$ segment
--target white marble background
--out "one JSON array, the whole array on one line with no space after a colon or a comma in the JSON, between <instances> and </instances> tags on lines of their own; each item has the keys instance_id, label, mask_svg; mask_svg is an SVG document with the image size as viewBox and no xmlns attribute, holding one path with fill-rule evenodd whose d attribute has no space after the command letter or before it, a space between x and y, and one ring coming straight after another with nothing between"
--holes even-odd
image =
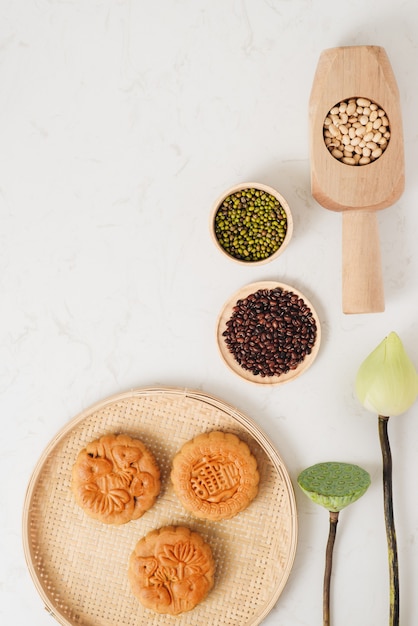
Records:
<instances>
[{"instance_id":1,"label":"white marble background","mask_svg":"<svg viewBox=\"0 0 418 626\"><path fill-rule=\"evenodd\" d=\"M0 348L1 479L0 538L0 623L39 626L51 624L27 572L22 548L21 517L26 487L35 463L54 434L83 409L113 393L156 384L196 388L219 397L250 415L274 442L294 481L299 517L299 542L294 566L279 602L264 622L265 626L311 626L322 623L322 578L328 514L308 501L296 485L297 474L306 466L326 459L360 463L373 477L368 494L342 514L335 559L332 606L336 625L380 626L388 622L388 582L381 485L381 462L376 419L360 406L352 387L360 362L392 329L398 333L418 367L418 195L416 169L418 158L418 16L415 0L354 0L348 3L325 0L73 0L0 0ZM387 309L381 314L345 316L340 307L341 216L324 210L310 197L307 104L319 53L327 47L373 43L386 48L399 84L405 130L406 190L396 205L378 213ZM214 337L216 318L225 300L242 285L261 279L281 280L301 289L316 307L322 323L323 341L317 361L304 376L286 385L272 388L248 384L227 370L218 355ZM276 186L291 204L295 224L293 241L283 257L261 268L243 268L221 257L209 237L208 222L212 203L228 186L251 179ZM418 497L418 405L390 422L400 566L402 626L418 624Z\"/></svg>"}]
</instances>

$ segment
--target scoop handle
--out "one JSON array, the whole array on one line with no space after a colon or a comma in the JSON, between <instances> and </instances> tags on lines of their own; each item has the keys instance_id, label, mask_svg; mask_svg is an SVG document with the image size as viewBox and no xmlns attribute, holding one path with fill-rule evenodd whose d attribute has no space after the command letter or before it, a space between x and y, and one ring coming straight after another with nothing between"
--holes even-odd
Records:
<instances>
[{"instance_id":1,"label":"scoop handle","mask_svg":"<svg viewBox=\"0 0 418 626\"><path fill-rule=\"evenodd\" d=\"M380 245L377 215L376 211L358 210L347 210L342 213L342 304L343 312L349 314L382 312L385 308L381 261Z\"/></svg>"}]
</instances>

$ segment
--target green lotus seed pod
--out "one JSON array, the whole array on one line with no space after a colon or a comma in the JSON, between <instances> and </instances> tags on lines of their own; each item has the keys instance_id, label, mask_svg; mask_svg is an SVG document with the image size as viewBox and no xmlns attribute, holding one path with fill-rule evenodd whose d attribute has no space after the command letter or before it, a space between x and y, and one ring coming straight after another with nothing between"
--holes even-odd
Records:
<instances>
[{"instance_id":1,"label":"green lotus seed pod","mask_svg":"<svg viewBox=\"0 0 418 626\"><path fill-rule=\"evenodd\" d=\"M326 462L316 464L302 471L297 480L300 487L305 494L314 502L333 512L338 512L347 506L359 499L367 490L371 481L368 472L356 465L338 462Z\"/></svg>"}]
</instances>

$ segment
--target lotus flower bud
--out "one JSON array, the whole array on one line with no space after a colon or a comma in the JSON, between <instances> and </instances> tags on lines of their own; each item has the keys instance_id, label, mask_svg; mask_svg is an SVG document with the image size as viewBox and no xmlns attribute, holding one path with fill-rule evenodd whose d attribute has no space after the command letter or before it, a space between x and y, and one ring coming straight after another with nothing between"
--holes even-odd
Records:
<instances>
[{"instance_id":1,"label":"lotus flower bud","mask_svg":"<svg viewBox=\"0 0 418 626\"><path fill-rule=\"evenodd\" d=\"M416 400L418 393L418 374L412 362L408 356L400 339L395 332L391 332L363 362L358 371L355 384L356 393L360 401L366 409L381 416L396 416L408 410Z\"/></svg>"}]
</instances>

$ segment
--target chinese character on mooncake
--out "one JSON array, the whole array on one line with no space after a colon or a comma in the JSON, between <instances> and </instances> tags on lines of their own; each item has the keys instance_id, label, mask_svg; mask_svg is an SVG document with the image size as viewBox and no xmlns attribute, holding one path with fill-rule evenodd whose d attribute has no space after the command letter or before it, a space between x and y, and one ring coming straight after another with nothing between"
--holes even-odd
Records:
<instances>
[{"instance_id":1,"label":"chinese character on mooncake","mask_svg":"<svg viewBox=\"0 0 418 626\"><path fill-rule=\"evenodd\" d=\"M256 460L246 443L233 434L215 431L198 436L184 445L174 458L171 478L175 492L184 507L197 517L213 521L231 518L247 507L257 494L258 490L259 476Z\"/></svg>"}]
</instances>

